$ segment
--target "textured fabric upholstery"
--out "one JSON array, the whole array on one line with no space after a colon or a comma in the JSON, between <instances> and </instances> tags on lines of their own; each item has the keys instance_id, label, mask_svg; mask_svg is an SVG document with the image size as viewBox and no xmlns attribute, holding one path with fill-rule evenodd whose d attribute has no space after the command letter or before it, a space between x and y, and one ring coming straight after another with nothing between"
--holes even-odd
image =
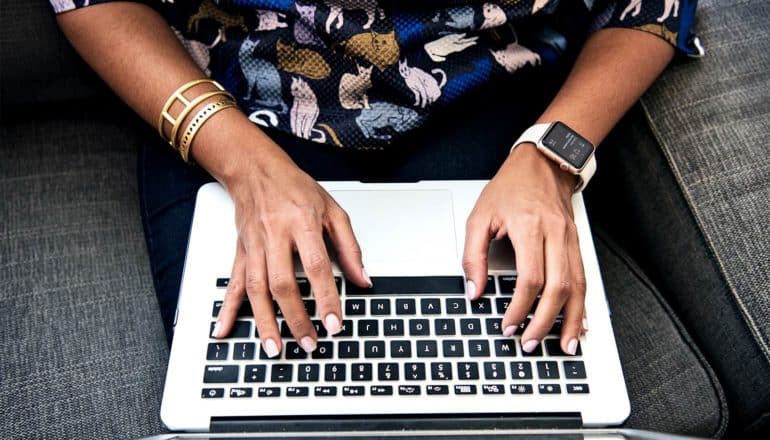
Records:
<instances>
[{"instance_id":1,"label":"textured fabric upholstery","mask_svg":"<svg viewBox=\"0 0 770 440\"><path fill-rule=\"evenodd\" d=\"M167 358L167 350L147 261L138 209L135 172L135 137L131 128L80 111L81 115L70 118L45 116L37 121L4 121L0 130L0 301L0 369L2 377L0 384L0 430L4 438L133 438L160 432L159 406ZM80 109L66 109L71 115Z\"/></svg>"}]
</instances>

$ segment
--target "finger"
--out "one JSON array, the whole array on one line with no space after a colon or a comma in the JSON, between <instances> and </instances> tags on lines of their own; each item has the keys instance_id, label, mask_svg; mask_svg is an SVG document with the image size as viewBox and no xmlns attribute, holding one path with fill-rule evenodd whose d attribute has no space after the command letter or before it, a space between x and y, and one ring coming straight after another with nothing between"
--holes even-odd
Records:
<instances>
[{"instance_id":1,"label":"finger","mask_svg":"<svg viewBox=\"0 0 770 440\"><path fill-rule=\"evenodd\" d=\"M509 236L515 251L515 257L517 276L516 285L508 308L502 321L503 334L508 337L512 336L527 316L534 301L543 288L544 276L543 235L538 225L527 223L522 223L519 225L513 225L513 229L509 228Z\"/></svg>"},{"instance_id":2,"label":"finger","mask_svg":"<svg viewBox=\"0 0 770 440\"><path fill-rule=\"evenodd\" d=\"M575 234L569 237L568 246L568 251L574 287L564 307L564 318L561 335L561 346L563 351L568 354L575 355L578 344L578 340L582 332L588 328L584 325L585 307L586 283L585 273L579 248L579 243L577 235Z\"/></svg>"},{"instance_id":3,"label":"finger","mask_svg":"<svg viewBox=\"0 0 770 440\"><path fill-rule=\"evenodd\" d=\"M246 291L252 311L262 347L266 355L270 358L277 356L283 347L268 286L264 248L261 244L248 240L245 269L246 277Z\"/></svg>"},{"instance_id":4,"label":"finger","mask_svg":"<svg viewBox=\"0 0 770 440\"><path fill-rule=\"evenodd\" d=\"M269 274L269 290L281 309L284 319L296 340L303 349L309 353L315 350L317 337L315 330L307 314L303 301L301 300L295 276L291 246L288 242L275 245L267 245L267 267Z\"/></svg>"},{"instance_id":5,"label":"finger","mask_svg":"<svg viewBox=\"0 0 770 440\"><path fill-rule=\"evenodd\" d=\"M471 213L466 223L466 234L462 264L466 279L466 295L468 299L473 300L477 299L484 290L487 281L488 271L488 254L491 237L490 232L490 220L485 216Z\"/></svg>"},{"instance_id":6,"label":"finger","mask_svg":"<svg viewBox=\"0 0 770 440\"><path fill-rule=\"evenodd\" d=\"M372 287L372 282L363 265L361 248L355 237L348 214L337 205L329 213L330 220L326 228L336 251L338 260L342 270L346 277L360 287Z\"/></svg>"},{"instance_id":7,"label":"finger","mask_svg":"<svg viewBox=\"0 0 770 440\"><path fill-rule=\"evenodd\" d=\"M323 324L330 335L335 335L341 331L341 318L342 314L339 296L333 274L330 260L322 236L320 224L317 230L308 230L300 232L296 239L299 255L305 272L310 282Z\"/></svg>"},{"instance_id":8,"label":"finger","mask_svg":"<svg viewBox=\"0 0 770 440\"><path fill-rule=\"evenodd\" d=\"M239 239L236 246L236 253L230 277L222 306L220 310L212 333L212 337L219 338L225 337L231 331L239 309L246 294L245 287L245 254Z\"/></svg>"},{"instance_id":9,"label":"finger","mask_svg":"<svg viewBox=\"0 0 770 440\"><path fill-rule=\"evenodd\" d=\"M545 237L545 286L537 308L521 339L524 350L528 352L537 347L541 340L547 335L555 320L574 288L573 278L571 273L569 257L567 250L566 228L552 227Z\"/></svg>"}]
</instances>

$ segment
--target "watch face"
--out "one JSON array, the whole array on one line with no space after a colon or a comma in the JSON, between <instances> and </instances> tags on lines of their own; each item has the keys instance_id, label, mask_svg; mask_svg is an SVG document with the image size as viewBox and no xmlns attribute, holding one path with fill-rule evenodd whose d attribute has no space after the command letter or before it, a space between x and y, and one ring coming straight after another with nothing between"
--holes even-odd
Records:
<instances>
[{"instance_id":1,"label":"watch face","mask_svg":"<svg viewBox=\"0 0 770 440\"><path fill-rule=\"evenodd\" d=\"M594 150L594 146L587 140L579 135L574 131L564 124L560 122L556 122L546 134L542 141L544 145L576 169L582 169L586 162L590 157Z\"/></svg>"}]
</instances>

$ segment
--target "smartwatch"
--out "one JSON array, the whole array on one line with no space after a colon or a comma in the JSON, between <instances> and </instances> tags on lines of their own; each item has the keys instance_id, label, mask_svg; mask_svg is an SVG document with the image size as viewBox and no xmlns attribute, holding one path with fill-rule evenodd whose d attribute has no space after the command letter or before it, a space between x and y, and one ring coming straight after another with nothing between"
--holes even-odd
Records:
<instances>
[{"instance_id":1,"label":"smartwatch","mask_svg":"<svg viewBox=\"0 0 770 440\"><path fill-rule=\"evenodd\" d=\"M527 129L516 141L509 152L512 152L519 145L527 142L535 144L538 150L550 159L558 163L560 168L565 171L577 176L579 180L574 192L579 192L584 189L595 172L596 168L595 151L595 146L589 141L563 123L558 122L536 124Z\"/></svg>"}]
</instances>

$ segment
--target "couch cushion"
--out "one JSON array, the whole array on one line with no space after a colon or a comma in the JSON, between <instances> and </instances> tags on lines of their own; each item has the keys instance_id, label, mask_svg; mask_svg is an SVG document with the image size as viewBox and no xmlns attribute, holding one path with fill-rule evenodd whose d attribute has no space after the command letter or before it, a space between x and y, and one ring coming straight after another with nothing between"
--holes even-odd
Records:
<instances>
[{"instance_id":1,"label":"couch cushion","mask_svg":"<svg viewBox=\"0 0 770 440\"><path fill-rule=\"evenodd\" d=\"M135 129L103 120L98 113L74 109L60 109L60 114L72 116L43 115L40 121L4 121L0 129L0 255L0 354L0 410L3 414L0 431L7 438L134 438L160 432L159 409L167 359L167 349L149 270L138 207L135 171Z\"/></svg>"}]
</instances>

